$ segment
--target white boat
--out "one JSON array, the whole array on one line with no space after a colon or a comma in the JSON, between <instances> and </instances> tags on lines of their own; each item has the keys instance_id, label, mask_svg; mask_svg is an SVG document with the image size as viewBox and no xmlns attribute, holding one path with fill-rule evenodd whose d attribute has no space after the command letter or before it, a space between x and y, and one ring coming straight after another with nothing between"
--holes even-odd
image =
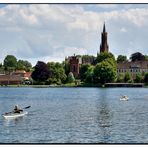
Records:
<instances>
[{"instance_id":1,"label":"white boat","mask_svg":"<svg viewBox=\"0 0 148 148\"><path fill-rule=\"evenodd\" d=\"M128 101L129 98L128 97L124 95L125 96L123 96L119 99L123 101Z\"/></svg>"},{"instance_id":2,"label":"white boat","mask_svg":"<svg viewBox=\"0 0 148 148\"><path fill-rule=\"evenodd\" d=\"M21 117L29 113L25 111L26 112L16 113L11 112L13 113L6 113L2 115L5 119L11 119Z\"/></svg>"}]
</instances>

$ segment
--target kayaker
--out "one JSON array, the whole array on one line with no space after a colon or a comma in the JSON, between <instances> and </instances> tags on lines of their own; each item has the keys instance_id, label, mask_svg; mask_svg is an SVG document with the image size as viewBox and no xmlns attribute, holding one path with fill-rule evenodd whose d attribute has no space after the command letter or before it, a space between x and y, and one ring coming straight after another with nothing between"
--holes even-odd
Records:
<instances>
[{"instance_id":1,"label":"kayaker","mask_svg":"<svg viewBox=\"0 0 148 148\"><path fill-rule=\"evenodd\" d=\"M19 113L24 111L22 109L17 106L19 105L16 105L13 111L15 112L13 113Z\"/></svg>"}]
</instances>

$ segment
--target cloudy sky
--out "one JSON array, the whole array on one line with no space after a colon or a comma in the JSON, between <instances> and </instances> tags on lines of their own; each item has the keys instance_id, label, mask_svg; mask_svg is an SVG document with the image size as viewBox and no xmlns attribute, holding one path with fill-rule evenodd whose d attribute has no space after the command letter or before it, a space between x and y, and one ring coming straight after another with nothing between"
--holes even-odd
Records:
<instances>
[{"instance_id":1,"label":"cloudy sky","mask_svg":"<svg viewBox=\"0 0 148 148\"><path fill-rule=\"evenodd\" d=\"M46 62L51 61L63 61L66 56L70 56L74 54L88 54L96 56L97 52L99 52L100 40L102 30L104 21L106 22L106 29L108 33L108 38L109 50L116 56L120 54L129 56L135 52L140 52L144 54L148 54L148 5L144 4L10 4L6 5L0 4L0 62L2 62L7 54L15 55L18 59L29 60L34 66L38 60Z\"/></svg>"}]
</instances>

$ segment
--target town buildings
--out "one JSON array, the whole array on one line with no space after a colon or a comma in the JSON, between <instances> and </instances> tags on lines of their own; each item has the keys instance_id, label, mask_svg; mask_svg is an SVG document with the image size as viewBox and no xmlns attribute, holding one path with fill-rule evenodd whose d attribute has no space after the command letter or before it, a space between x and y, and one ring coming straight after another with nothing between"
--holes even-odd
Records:
<instances>
[{"instance_id":1,"label":"town buildings","mask_svg":"<svg viewBox=\"0 0 148 148\"><path fill-rule=\"evenodd\" d=\"M121 62L117 64L117 74L120 75L118 74L123 74L127 73L127 72L131 74L132 78L135 78L136 76L136 74L140 73L144 76L145 73L148 72L148 61L133 61L135 62L129 61L125 61L127 62Z\"/></svg>"},{"instance_id":2,"label":"town buildings","mask_svg":"<svg viewBox=\"0 0 148 148\"><path fill-rule=\"evenodd\" d=\"M0 85L9 85L14 84L18 85L23 83L25 81L29 80L31 77L31 72L27 72L23 70L17 70L14 72L9 73L11 74L0 74Z\"/></svg>"},{"instance_id":3,"label":"town buildings","mask_svg":"<svg viewBox=\"0 0 148 148\"><path fill-rule=\"evenodd\" d=\"M64 59L69 62L70 66L70 72L72 72L76 78L77 77L79 76L80 69L80 66L83 64L90 64L94 65L96 62L96 57L92 56L90 56L86 55L81 57L82 56L76 56L74 53L74 56L71 56L67 58ZM104 22L103 31L101 34L101 40L100 49L100 53L103 52L109 52L109 47L107 41L107 35L105 23Z\"/></svg>"},{"instance_id":4,"label":"town buildings","mask_svg":"<svg viewBox=\"0 0 148 148\"><path fill-rule=\"evenodd\" d=\"M117 72L118 76L120 74L125 74L126 72L130 73L133 78L135 78L136 74L141 73L143 76L145 72L148 72L148 61L141 60L143 61L136 61L132 62L132 61L121 62L117 64ZM80 66L83 64L93 64L97 63L94 61L96 61L96 57L90 56L88 56L87 61L84 57L83 59L84 56L80 57L80 56L73 55L75 56L71 56L67 58L66 57L66 61L68 61L70 65L70 72L72 72L76 78L77 76L78 78L80 70ZM107 37L108 33L106 31L106 27L104 22L103 29L103 30L101 34L101 40L100 49L100 53L105 52L109 52L109 47Z\"/></svg>"}]
</instances>

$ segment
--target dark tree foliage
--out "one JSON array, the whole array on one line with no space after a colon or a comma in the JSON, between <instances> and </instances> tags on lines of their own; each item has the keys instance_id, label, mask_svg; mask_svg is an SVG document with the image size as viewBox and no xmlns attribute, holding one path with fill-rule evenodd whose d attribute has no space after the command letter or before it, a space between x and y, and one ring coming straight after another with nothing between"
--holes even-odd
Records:
<instances>
[{"instance_id":1,"label":"dark tree foliage","mask_svg":"<svg viewBox=\"0 0 148 148\"><path fill-rule=\"evenodd\" d=\"M148 83L148 73L145 73L144 78L144 83Z\"/></svg>"},{"instance_id":2,"label":"dark tree foliage","mask_svg":"<svg viewBox=\"0 0 148 148\"><path fill-rule=\"evenodd\" d=\"M86 73L89 68L91 65L89 64L85 64L81 66L80 69L80 77L82 81L86 78Z\"/></svg>"},{"instance_id":3,"label":"dark tree foliage","mask_svg":"<svg viewBox=\"0 0 148 148\"><path fill-rule=\"evenodd\" d=\"M35 67L33 68L36 70L33 71L31 76L33 80L41 82L42 81L46 81L49 77L51 73L48 69L47 64L41 61L38 61Z\"/></svg>"},{"instance_id":4,"label":"dark tree foliage","mask_svg":"<svg viewBox=\"0 0 148 148\"><path fill-rule=\"evenodd\" d=\"M135 52L137 53L133 53L130 57L131 61L133 62L137 61L141 61L145 60L145 56L141 53L139 52Z\"/></svg>"},{"instance_id":5,"label":"dark tree foliage","mask_svg":"<svg viewBox=\"0 0 148 148\"><path fill-rule=\"evenodd\" d=\"M70 65L68 61L64 61L62 64L65 71L65 74L68 75L70 71Z\"/></svg>"},{"instance_id":6,"label":"dark tree foliage","mask_svg":"<svg viewBox=\"0 0 148 148\"><path fill-rule=\"evenodd\" d=\"M127 61L127 57L123 55L119 55L117 58L117 63L122 62L123 62Z\"/></svg>"}]
</instances>

